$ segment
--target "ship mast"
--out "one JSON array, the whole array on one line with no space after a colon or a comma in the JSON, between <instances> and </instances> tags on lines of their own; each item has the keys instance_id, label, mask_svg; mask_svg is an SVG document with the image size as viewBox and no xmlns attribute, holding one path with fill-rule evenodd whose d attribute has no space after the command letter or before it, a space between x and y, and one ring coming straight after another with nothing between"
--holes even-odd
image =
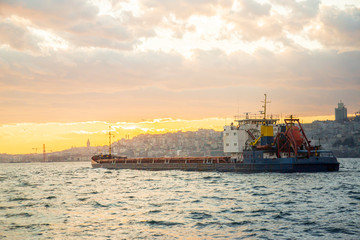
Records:
<instances>
[{"instance_id":1,"label":"ship mast","mask_svg":"<svg viewBox=\"0 0 360 240\"><path fill-rule=\"evenodd\" d=\"M265 104L263 105L264 111L263 110L264 117L263 115L264 122L265 124L266 116L266 104L268 103L272 103L270 102L271 101L267 102L267 94L264 94L265 98L264 101L261 101Z\"/></svg>"}]
</instances>

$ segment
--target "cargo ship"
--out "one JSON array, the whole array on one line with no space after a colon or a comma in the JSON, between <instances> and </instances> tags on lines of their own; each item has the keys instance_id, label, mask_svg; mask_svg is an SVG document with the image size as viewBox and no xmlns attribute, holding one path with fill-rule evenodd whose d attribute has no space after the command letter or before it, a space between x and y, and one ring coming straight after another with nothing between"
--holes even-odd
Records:
<instances>
[{"instance_id":1,"label":"cargo ship","mask_svg":"<svg viewBox=\"0 0 360 240\"><path fill-rule=\"evenodd\" d=\"M111 139L109 145L109 154L105 155L96 155L92 157L91 163L93 168L122 169L153 170L215 171L224 172L241 172L245 173L262 172L327 172L339 170L339 163L331 150L322 150L320 145L312 145L305 133L299 119L292 116L284 119L284 123L278 124L279 119L266 116L266 93L263 109L259 117L246 114L245 118L240 119L236 119L229 125L224 126L223 139L224 152L227 156L209 157L172 157L150 158L128 158L124 156L115 156L111 154ZM109 132L109 140L111 136Z\"/></svg>"}]
</instances>

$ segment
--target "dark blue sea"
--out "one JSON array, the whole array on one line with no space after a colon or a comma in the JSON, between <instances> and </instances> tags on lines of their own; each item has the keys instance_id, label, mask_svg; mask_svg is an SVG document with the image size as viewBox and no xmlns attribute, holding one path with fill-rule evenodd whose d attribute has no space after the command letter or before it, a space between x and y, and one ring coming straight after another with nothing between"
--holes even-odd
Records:
<instances>
[{"instance_id":1,"label":"dark blue sea","mask_svg":"<svg viewBox=\"0 0 360 240\"><path fill-rule=\"evenodd\" d=\"M341 167L339 172L321 173L297 173L293 174L265 173L247 174L208 172L154 171L93 169L89 162L59 163L0 164L0 239L191 239L360 239L360 159L339 159Z\"/></svg>"}]
</instances>

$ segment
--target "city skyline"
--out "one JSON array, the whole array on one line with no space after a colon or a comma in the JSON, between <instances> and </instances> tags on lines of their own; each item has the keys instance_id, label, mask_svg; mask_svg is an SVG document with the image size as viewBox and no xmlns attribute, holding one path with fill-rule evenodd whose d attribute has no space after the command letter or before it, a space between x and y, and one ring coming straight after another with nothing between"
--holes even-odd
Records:
<instances>
[{"instance_id":1,"label":"city skyline","mask_svg":"<svg viewBox=\"0 0 360 240\"><path fill-rule=\"evenodd\" d=\"M26 123L6 125L0 126L2 143L0 146L0 153L15 154L41 153L43 144L46 144L46 152L53 152L65 150L74 147L85 147L89 138L92 146L104 146L109 144L109 127L111 127L112 141L118 141L124 138L131 138L143 134L155 134L172 133L180 131L186 132L189 131L195 131L199 129L212 129L216 131L223 131L223 126L232 122L234 117L230 118L213 118L197 120L188 120L165 118L167 119L157 119L140 122L117 122L113 123L97 121L70 123ZM328 116L320 116L316 119L312 117L307 117L301 118L302 123L310 123L314 120L330 120L334 120L334 115ZM36 138L32 137L33 135L36 135ZM284 115L286 118L288 115Z\"/></svg>"},{"instance_id":2,"label":"city skyline","mask_svg":"<svg viewBox=\"0 0 360 240\"><path fill-rule=\"evenodd\" d=\"M360 18L360 2L353 0L339 1L333 0L313 1L246 0L224 1L184 1L180 2L149 0L110 1L105 0L71 1L5 0L0 2L0 153L29 153L45 143L53 151L65 149L72 146L85 146L87 139L93 137L92 143L100 144L110 124L119 136L194 130L201 127L218 130L236 114L260 112L265 92L270 100L269 113L288 115L293 114L308 122L315 120L334 120L334 109L340 100L345 103L349 116L360 110Z\"/></svg>"}]
</instances>

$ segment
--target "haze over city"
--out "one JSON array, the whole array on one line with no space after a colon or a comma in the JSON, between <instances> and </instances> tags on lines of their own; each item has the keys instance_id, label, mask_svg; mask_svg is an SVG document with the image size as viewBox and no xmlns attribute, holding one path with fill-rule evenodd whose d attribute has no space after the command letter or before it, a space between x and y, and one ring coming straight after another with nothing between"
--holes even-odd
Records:
<instances>
[{"instance_id":1,"label":"haze over city","mask_svg":"<svg viewBox=\"0 0 360 240\"><path fill-rule=\"evenodd\" d=\"M94 145L107 145L106 134L111 124L116 139L146 133L158 133L195 130L201 128L221 130L223 125L230 122L234 115L246 112L259 113L265 92L271 102L268 107L270 113L286 115L293 114L308 122L315 120L334 120L334 109L340 100L344 102L350 115L360 110L360 2L355 0L291 1L274 0L184 1L129 0L125 1L80 1L1 0L0 8L0 153L30 153L44 144L54 152L75 146L85 146L87 139Z\"/></svg>"}]
</instances>

